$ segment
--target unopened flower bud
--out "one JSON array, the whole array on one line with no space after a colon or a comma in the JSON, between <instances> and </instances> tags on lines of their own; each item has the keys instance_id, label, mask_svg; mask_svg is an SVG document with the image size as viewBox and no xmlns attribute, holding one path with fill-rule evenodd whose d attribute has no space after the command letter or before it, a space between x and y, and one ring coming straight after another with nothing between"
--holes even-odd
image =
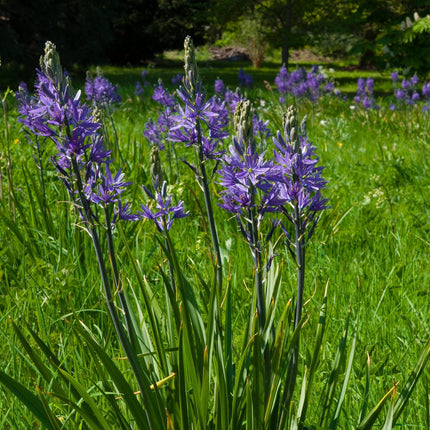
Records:
<instances>
[{"instance_id":1,"label":"unopened flower bud","mask_svg":"<svg viewBox=\"0 0 430 430\"><path fill-rule=\"evenodd\" d=\"M49 41L46 41L44 55L40 60L41 69L45 71L50 78L55 78L58 82L62 82L62 69L59 56L57 52L55 44Z\"/></svg>"},{"instance_id":2,"label":"unopened flower bud","mask_svg":"<svg viewBox=\"0 0 430 430\"><path fill-rule=\"evenodd\" d=\"M159 155L159 150L157 146L153 146L151 149L150 158L150 169L154 190L159 193L160 184L164 183L163 182L163 176L161 167L161 163Z\"/></svg>"},{"instance_id":3,"label":"unopened flower bud","mask_svg":"<svg viewBox=\"0 0 430 430\"><path fill-rule=\"evenodd\" d=\"M100 125L103 121L103 114L101 110L98 106L95 106L92 112L93 114L93 119L95 123L100 123Z\"/></svg>"},{"instance_id":4,"label":"unopened flower bud","mask_svg":"<svg viewBox=\"0 0 430 430\"><path fill-rule=\"evenodd\" d=\"M234 124L235 134L242 139L245 144L246 141L246 145L250 146L253 151L255 148L255 143L253 127L253 110L251 104L249 100L241 100L236 106L234 117Z\"/></svg>"},{"instance_id":5,"label":"unopened flower bud","mask_svg":"<svg viewBox=\"0 0 430 430\"><path fill-rule=\"evenodd\" d=\"M199 79L196 59L195 56L195 50L191 36L187 36L184 41L185 57L184 62L185 76L184 83L185 81L185 86L190 95L195 93L199 86Z\"/></svg>"}]
</instances>

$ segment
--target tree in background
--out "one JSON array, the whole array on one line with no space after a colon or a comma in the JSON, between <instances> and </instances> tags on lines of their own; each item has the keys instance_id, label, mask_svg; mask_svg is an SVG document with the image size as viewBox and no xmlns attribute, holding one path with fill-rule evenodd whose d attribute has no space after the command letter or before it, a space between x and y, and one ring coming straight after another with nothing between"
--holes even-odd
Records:
<instances>
[{"instance_id":1,"label":"tree in background","mask_svg":"<svg viewBox=\"0 0 430 430\"><path fill-rule=\"evenodd\" d=\"M398 33L401 21L417 12L423 17L430 12L429 0L333 0L329 2L325 0L251 0L247 2L220 0L213 0L210 21L212 42L215 36L244 45L242 38L247 41L256 40L256 37L250 38L249 28L242 23L254 22L253 31L258 31L263 45L267 44L272 48L281 48L281 62L288 66L291 49L298 49L309 45L329 56L351 54L359 56L359 66L382 65L381 61L385 60L381 38L388 34L391 38L391 48L394 53L396 44L404 45L403 36L409 39L409 43L420 44L426 33L424 21L416 25L412 31L400 36L393 33L393 29ZM417 54L415 61L424 54L421 49ZM411 55L410 44L407 51ZM414 48L411 53L414 57Z\"/></svg>"},{"instance_id":2,"label":"tree in background","mask_svg":"<svg viewBox=\"0 0 430 430\"><path fill-rule=\"evenodd\" d=\"M316 0L309 0L305 2L298 0L251 0L247 2L232 1L226 8L226 0L212 0L212 7L213 12L211 24L217 29L212 32L220 38L225 38L229 41L234 41L247 49L250 56L257 51L256 44L260 42L259 55L261 59L267 43L271 48L281 48L282 52L281 62L287 66L291 49L304 47L306 40L306 30L311 23L306 20L314 7ZM262 61L256 60L257 65Z\"/></svg>"},{"instance_id":3,"label":"tree in background","mask_svg":"<svg viewBox=\"0 0 430 430\"><path fill-rule=\"evenodd\" d=\"M63 55L64 60L68 65L75 62L92 63L107 61L107 48L113 37L109 24L107 5L110 1L96 0L91 1L85 0L51 0L35 1L13 0L0 0L0 14L1 24L0 51L4 65L11 62L25 65L29 64L33 68L39 57L47 39L54 40Z\"/></svg>"},{"instance_id":4,"label":"tree in background","mask_svg":"<svg viewBox=\"0 0 430 430\"><path fill-rule=\"evenodd\" d=\"M167 49L181 49L185 35L191 35L197 46L205 41L212 43L219 41L240 44L246 48L255 66L259 66L268 47L282 49L281 63L288 65L291 50L307 46L316 47L327 55L352 54L360 56L360 66L378 65L383 68L387 59L390 65L398 67L407 66L419 71L428 70L428 31L426 15L430 13L429 0L305 0L59 0L0 0L0 52L3 68L10 64L28 69L31 74L46 40L52 40L61 52L64 65L68 68L75 64L85 68L89 65L109 63L114 64L140 64ZM400 23L409 21L413 24L403 31ZM418 21L413 20L414 12L423 18Z\"/></svg>"},{"instance_id":5,"label":"tree in background","mask_svg":"<svg viewBox=\"0 0 430 430\"><path fill-rule=\"evenodd\" d=\"M391 26L383 37L379 41L383 46L383 60L388 68L400 68L404 69L404 73L412 75L415 73L422 75L428 75L430 72L430 15L422 17L416 11L411 18L408 16L398 24Z\"/></svg>"},{"instance_id":6,"label":"tree in background","mask_svg":"<svg viewBox=\"0 0 430 430\"><path fill-rule=\"evenodd\" d=\"M75 64L84 67L91 65L108 63L117 64L138 64L145 60L151 59L155 54L167 49L181 49L185 36L190 34L197 43L202 41L202 35L207 27L207 13L209 0L201 1L191 0L9 0L0 0L0 52L3 66L10 64L23 66L32 71L47 40L52 40L62 53L62 61L67 68Z\"/></svg>"}]
</instances>

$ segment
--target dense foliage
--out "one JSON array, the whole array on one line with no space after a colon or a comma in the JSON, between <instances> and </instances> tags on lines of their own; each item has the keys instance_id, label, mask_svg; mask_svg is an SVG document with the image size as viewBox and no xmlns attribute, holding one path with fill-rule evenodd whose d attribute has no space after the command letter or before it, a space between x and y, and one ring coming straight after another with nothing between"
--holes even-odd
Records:
<instances>
[{"instance_id":1,"label":"dense foliage","mask_svg":"<svg viewBox=\"0 0 430 430\"><path fill-rule=\"evenodd\" d=\"M186 34L191 34L199 46L202 42L239 45L246 49L255 66L259 67L268 49L281 48L280 63L288 65L290 50L309 45L324 55L339 56L352 54L360 56L360 65L385 67L386 61L390 60L391 66L402 67L410 66L414 71L427 72L428 27L424 18L430 12L430 8L425 0L394 0L361 1L338 0L329 3L322 0L303 1L293 0L238 1L140 0L76 1L56 0L42 1L0 0L0 50L3 66L24 65L29 69L37 60L46 40L53 40L62 52L63 61L66 66L108 63L115 64L138 64L152 59L154 55L168 49L179 49ZM405 34L401 23L412 20L415 13L424 19ZM385 45L392 53L388 58Z\"/></svg>"}]
</instances>

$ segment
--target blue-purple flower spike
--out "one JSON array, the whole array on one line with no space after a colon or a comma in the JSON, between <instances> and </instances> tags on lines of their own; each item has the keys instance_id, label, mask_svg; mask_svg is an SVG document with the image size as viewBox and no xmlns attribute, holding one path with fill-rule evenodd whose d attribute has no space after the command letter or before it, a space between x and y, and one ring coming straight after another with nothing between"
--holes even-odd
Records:
<instances>
[{"instance_id":1,"label":"blue-purple flower spike","mask_svg":"<svg viewBox=\"0 0 430 430\"><path fill-rule=\"evenodd\" d=\"M88 100L94 104L102 107L106 106L110 106L121 101L121 97L119 94L117 86L112 84L108 79L99 75L92 79L87 75L85 86L85 92Z\"/></svg>"},{"instance_id":2,"label":"blue-purple flower spike","mask_svg":"<svg viewBox=\"0 0 430 430\"><path fill-rule=\"evenodd\" d=\"M57 153L52 161L58 172L72 199L76 202L82 218L89 222L95 219L94 211L90 208L92 204L100 205L104 207L113 204L119 208L113 211L116 215L114 221L122 218L132 220L133 216L128 213L129 204L122 205L120 195L130 183L125 181L121 169L116 175L112 175L110 170L111 156L111 151L105 149L101 127L101 122L97 118L97 114L81 102L81 95L80 91L73 95L68 74L63 71L55 46L47 41L44 54L40 64L41 68L37 71L36 94L34 98L30 97L24 86L21 88L18 100L21 114L19 119L23 124L33 135L49 138L57 146Z\"/></svg>"},{"instance_id":3,"label":"blue-purple flower spike","mask_svg":"<svg viewBox=\"0 0 430 430\"><path fill-rule=\"evenodd\" d=\"M157 228L161 232L165 232L171 229L174 219L182 218L187 216L190 214L184 210L183 201L180 201L176 206L172 205L172 195L167 195L167 185L164 181L159 192L156 192L155 197L147 188L143 188L150 198L156 202L155 210L152 210L148 205L141 205L142 212L138 214L141 218L145 218L153 220Z\"/></svg>"},{"instance_id":4,"label":"blue-purple flower spike","mask_svg":"<svg viewBox=\"0 0 430 430\"><path fill-rule=\"evenodd\" d=\"M91 237L97 259L107 307L115 330L135 377L143 403L148 401L146 391L150 382L137 359L135 345L137 344L127 303L121 287L121 280L115 256L113 241L113 225L118 219L136 220L138 216L130 214L130 203L121 204L121 194L130 183L125 181L121 170L115 175L111 173L111 151L104 150L101 124L96 119L96 115L80 101L80 91L73 96L68 75L62 69L55 46L51 42L47 42L37 75L36 94L34 98L30 98L22 86L19 99L21 116L20 120L28 130L36 136L42 136L52 141L57 146L57 154L52 160L60 178L66 187L70 197L82 220L85 224L85 229ZM111 270L107 268L106 259L99 236L100 230L105 234ZM153 419L146 413L146 427L151 428ZM180 216L180 210L176 209L176 217ZM94 205L100 206L100 210L95 210ZM104 226L101 219L104 213ZM120 303L116 304L116 295ZM118 304L120 308L120 314L117 309Z\"/></svg>"}]
</instances>

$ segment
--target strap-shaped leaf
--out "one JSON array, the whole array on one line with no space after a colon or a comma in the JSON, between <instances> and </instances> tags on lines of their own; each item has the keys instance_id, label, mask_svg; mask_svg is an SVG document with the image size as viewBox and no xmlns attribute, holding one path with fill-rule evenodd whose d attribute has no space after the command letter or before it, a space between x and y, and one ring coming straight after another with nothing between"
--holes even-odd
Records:
<instances>
[{"instance_id":1,"label":"strap-shaped leaf","mask_svg":"<svg viewBox=\"0 0 430 430\"><path fill-rule=\"evenodd\" d=\"M51 430L55 430L48 415L42 402L39 398L28 390L28 389L1 370L0 371L0 383L15 395L36 417L47 429Z\"/></svg>"}]
</instances>

